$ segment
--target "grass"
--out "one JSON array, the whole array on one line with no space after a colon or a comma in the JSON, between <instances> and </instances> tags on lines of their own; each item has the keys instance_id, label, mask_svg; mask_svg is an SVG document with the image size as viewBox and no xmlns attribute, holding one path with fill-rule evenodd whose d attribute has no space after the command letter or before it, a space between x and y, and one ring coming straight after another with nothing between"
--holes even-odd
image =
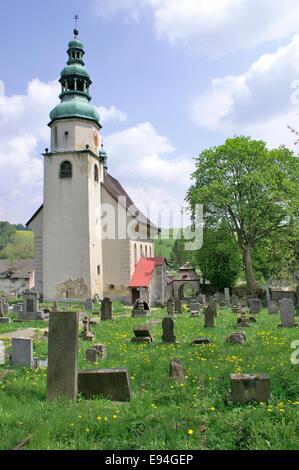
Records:
<instances>
[{"instance_id":1,"label":"grass","mask_svg":"<svg viewBox=\"0 0 299 470\"><path fill-rule=\"evenodd\" d=\"M258 323L247 329L248 344L244 346L228 346L225 342L225 337L237 329L235 316L228 310L219 311L216 329L203 329L203 318L190 318L188 313L175 318L175 331L179 345L166 345L161 343L161 323L149 325L156 341L151 345L138 345L130 343L133 326L154 320L161 322L166 310L157 309L146 319L130 318L130 312L117 303L114 322L103 322L93 328L97 341L106 344L108 352L108 358L98 363L95 367L128 367L133 392L131 403L122 405L100 398L88 401L80 398L75 403L63 401L51 403L46 400L46 369L34 370L16 369L0 381L0 449L11 449L31 433L33 437L26 449L103 449L107 450L138 449L168 450L209 449L299 449L299 424L298 415L299 405L298 366L292 365L290 359L292 341L299 340L299 329L278 329L279 315L270 316L264 311L259 315ZM269 372L271 379L272 396L269 403L237 406L226 401L230 386L230 374L238 372ZM188 377L186 384L182 386L169 378L169 362L175 357L181 359L186 366ZM37 339L34 343L34 354L43 358L47 353L47 341ZM80 340L79 351L80 368L90 368L85 359L85 350L91 345ZM208 337L213 341L210 345L199 347L191 346L191 340L201 336ZM44 326L40 321L27 324L14 323L13 328ZM12 330L12 325L0 325L0 333ZM0 366L0 378L2 372L10 366Z\"/></svg>"}]
</instances>

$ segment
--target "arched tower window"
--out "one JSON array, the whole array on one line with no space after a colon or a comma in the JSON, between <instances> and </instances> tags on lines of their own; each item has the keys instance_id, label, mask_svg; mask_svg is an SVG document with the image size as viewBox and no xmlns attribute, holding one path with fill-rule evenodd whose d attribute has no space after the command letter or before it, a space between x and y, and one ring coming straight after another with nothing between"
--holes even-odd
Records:
<instances>
[{"instance_id":1,"label":"arched tower window","mask_svg":"<svg viewBox=\"0 0 299 470\"><path fill-rule=\"evenodd\" d=\"M69 161L65 161L61 163L60 168L59 177L62 178L71 178L72 176L72 166L70 162Z\"/></svg>"},{"instance_id":2,"label":"arched tower window","mask_svg":"<svg viewBox=\"0 0 299 470\"><path fill-rule=\"evenodd\" d=\"M143 257L143 245L140 245L140 256Z\"/></svg>"},{"instance_id":3,"label":"arched tower window","mask_svg":"<svg viewBox=\"0 0 299 470\"><path fill-rule=\"evenodd\" d=\"M98 167L96 164L94 167L94 178L95 182L98 182L99 180L99 172Z\"/></svg>"},{"instance_id":4,"label":"arched tower window","mask_svg":"<svg viewBox=\"0 0 299 470\"><path fill-rule=\"evenodd\" d=\"M150 251L150 258L152 258L152 250L151 245L149 249Z\"/></svg>"},{"instance_id":5,"label":"arched tower window","mask_svg":"<svg viewBox=\"0 0 299 470\"><path fill-rule=\"evenodd\" d=\"M149 247L145 246L145 255L146 259L148 255L148 248Z\"/></svg>"}]
</instances>

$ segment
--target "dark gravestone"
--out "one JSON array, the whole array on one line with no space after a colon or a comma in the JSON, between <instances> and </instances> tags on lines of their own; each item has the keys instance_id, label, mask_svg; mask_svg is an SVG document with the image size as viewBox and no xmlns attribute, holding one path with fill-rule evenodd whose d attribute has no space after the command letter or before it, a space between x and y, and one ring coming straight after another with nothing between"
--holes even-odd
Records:
<instances>
[{"instance_id":1,"label":"dark gravestone","mask_svg":"<svg viewBox=\"0 0 299 470\"><path fill-rule=\"evenodd\" d=\"M134 336L131 340L131 342L136 343L151 343L153 342L153 338L147 326L138 326L133 329L133 330L135 337Z\"/></svg>"},{"instance_id":2,"label":"dark gravestone","mask_svg":"<svg viewBox=\"0 0 299 470\"><path fill-rule=\"evenodd\" d=\"M204 327L207 328L213 328L215 325L215 315L214 310L211 305L212 304L208 304L204 311L204 319L205 319L204 323Z\"/></svg>"},{"instance_id":3,"label":"dark gravestone","mask_svg":"<svg viewBox=\"0 0 299 470\"><path fill-rule=\"evenodd\" d=\"M199 339L195 339L192 343L194 345L207 345L211 343L211 340L207 338L197 338Z\"/></svg>"},{"instance_id":4,"label":"dark gravestone","mask_svg":"<svg viewBox=\"0 0 299 470\"><path fill-rule=\"evenodd\" d=\"M86 317L85 317L83 321L84 328L80 335L81 338L85 341L93 341L95 338L95 334L91 332L90 327L92 322L91 322L90 318Z\"/></svg>"},{"instance_id":5,"label":"dark gravestone","mask_svg":"<svg viewBox=\"0 0 299 470\"><path fill-rule=\"evenodd\" d=\"M262 302L258 299L250 299L249 301L250 313L256 314L255 315L260 313L262 309Z\"/></svg>"},{"instance_id":6,"label":"dark gravestone","mask_svg":"<svg viewBox=\"0 0 299 470\"><path fill-rule=\"evenodd\" d=\"M162 342L167 343L174 343L176 342L176 338L174 335L174 323L173 319L169 317L165 317L162 322L163 335L162 336Z\"/></svg>"},{"instance_id":7,"label":"dark gravestone","mask_svg":"<svg viewBox=\"0 0 299 470\"><path fill-rule=\"evenodd\" d=\"M113 401L126 402L131 400L131 388L127 369L93 369L91 370L80 370L78 374L78 390L85 398L89 399L98 396L104 396Z\"/></svg>"},{"instance_id":8,"label":"dark gravestone","mask_svg":"<svg viewBox=\"0 0 299 470\"><path fill-rule=\"evenodd\" d=\"M238 296L234 295L232 295L231 298L231 304L232 308L234 307L238 307L239 305L239 300Z\"/></svg>"},{"instance_id":9,"label":"dark gravestone","mask_svg":"<svg viewBox=\"0 0 299 470\"><path fill-rule=\"evenodd\" d=\"M186 371L183 364L181 360L175 359L173 359L170 364L170 377L174 379L180 381L178 382L184 383L186 380Z\"/></svg>"},{"instance_id":10,"label":"dark gravestone","mask_svg":"<svg viewBox=\"0 0 299 470\"><path fill-rule=\"evenodd\" d=\"M32 299L27 299L27 312L29 313L33 313L34 303Z\"/></svg>"},{"instance_id":11,"label":"dark gravestone","mask_svg":"<svg viewBox=\"0 0 299 470\"><path fill-rule=\"evenodd\" d=\"M215 319L217 316L217 303L216 298L211 297L209 301L209 303L211 307L214 314Z\"/></svg>"},{"instance_id":12,"label":"dark gravestone","mask_svg":"<svg viewBox=\"0 0 299 470\"><path fill-rule=\"evenodd\" d=\"M268 304L268 313L272 315L273 314L278 314L278 303L273 301L270 301Z\"/></svg>"},{"instance_id":13,"label":"dark gravestone","mask_svg":"<svg viewBox=\"0 0 299 470\"><path fill-rule=\"evenodd\" d=\"M88 362L93 363L94 363L100 359L104 359L107 357L107 353L106 348L104 345L100 344L95 345L91 348L87 349L85 353L86 359Z\"/></svg>"},{"instance_id":14,"label":"dark gravestone","mask_svg":"<svg viewBox=\"0 0 299 470\"><path fill-rule=\"evenodd\" d=\"M198 302L191 302L190 305L190 309L191 315L192 317L197 316L199 316L201 307L201 304Z\"/></svg>"},{"instance_id":15,"label":"dark gravestone","mask_svg":"<svg viewBox=\"0 0 299 470\"><path fill-rule=\"evenodd\" d=\"M101 305L101 320L112 320L113 314L113 306L112 301L108 298L104 298Z\"/></svg>"},{"instance_id":16,"label":"dark gravestone","mask_svg":"<svg viewBox=\"0 0 299 470\"><path fill-rule=\"evenodd\" d=\"M33 368L34 361L33 360L33 340L26 338L12 338L12 362L13 366L20 366L29 368Z\"/></svg>"},{"instance_id":17,"label":"dark gravestone","mask_svg":"<svg viewBox=\"0 0 299 470\"><path fill-rule=\"evenodd\" d=\"M137 299L134 304L132 312L132 317L142 317L146 316L149 312L148 306L146 303L146 302L141 299Z\"/></svg>"},{"instance_id":18,"label":"dark gravestone","mask_svg":"<svg viewBox=\"0 0 299 470\"><path fill-rule=\"evenodd\" d=\"M79 313L75 312L50 312L48 340L48 366L47 389L48 400L54 400L63 397L72 400L77 400L78 382L78 341Z\"/></svg>"},{"instance_id":19,"label":"dark gravestone","mask_svg":"<svg viewBox=\"0 0 299 470\"><path fill-rule=\"evenodd\" d=\"M231 397L233 402L241 403L256 402L267 402L270 398L270 378L268 374L231 374Z\"/></svg>"}]
</instances>

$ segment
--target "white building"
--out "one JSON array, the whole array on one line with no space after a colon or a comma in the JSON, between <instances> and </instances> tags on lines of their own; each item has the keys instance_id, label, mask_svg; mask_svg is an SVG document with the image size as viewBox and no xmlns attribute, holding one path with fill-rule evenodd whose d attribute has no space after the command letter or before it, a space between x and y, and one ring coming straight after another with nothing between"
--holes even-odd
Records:
<instances>
[{"instance_id":1,"label":"white building","mask_svg":"<svg viewBox=\"0 0 299 470\"><path fill-rule=\"evenodd\" d=\"M131 302L131 294L128 286L136 265L141 257L154 257L154 248L153 239L159 231L135 206L119 182L107 173L107 155L101 144L101 128L99 112L92 106L89 89L92 82L83 61L85 52L82 43L77 39L78 31L75 30L75 39L69 43L67 65L61 73L60 81L62 88L60 96L61 102L50 113L51 144L44 154L44 203L27 223L35 235L35 287L46 300L73 299L84 299L98 295ZM128 236L124 228L130 223L132 235ZM109 212L114 213L114 217L107 222L107 207Z\"/></svg>"}]
</instances>

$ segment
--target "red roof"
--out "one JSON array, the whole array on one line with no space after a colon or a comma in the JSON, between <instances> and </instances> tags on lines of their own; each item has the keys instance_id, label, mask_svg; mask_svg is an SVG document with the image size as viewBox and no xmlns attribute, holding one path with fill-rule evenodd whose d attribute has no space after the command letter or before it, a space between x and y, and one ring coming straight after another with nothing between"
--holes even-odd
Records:
<instances>
[{"instance_id":1,"label":"red roof","mask_svg":"<svg viewBox=\"0 0 299 470\"><path fill-rule=\"evenodd\" d=\"M165 263L165 259L163 257L147 258L142 257L137 264L129 284L129 287L133 288L138 287L148 287L151 281L153 272L157 266L161 266Z\"/></svg>"}]
</instances>

